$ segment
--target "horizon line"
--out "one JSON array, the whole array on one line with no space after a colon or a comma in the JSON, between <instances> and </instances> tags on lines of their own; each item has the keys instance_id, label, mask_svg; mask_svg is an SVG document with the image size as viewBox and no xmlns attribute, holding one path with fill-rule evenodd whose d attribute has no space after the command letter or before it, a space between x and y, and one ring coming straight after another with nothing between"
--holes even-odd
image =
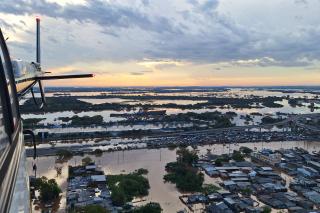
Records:
<instances>
[{"instance_id":1,"label":"horizon line","mask_svg":"<svg viewBox=\"0 0 320 213\"><path fill-rule=\"evenodd\" d=\"M216 88L246 88L253 87L257 88L266 87L320 87L320 85L258 85L250 85L246 86L236 85L230 86L232 85L213 86L201 86L196 85L192 86L46 86L46 88L59 88L63 87L68 88L66 87L73 88L71 87L84 88L123 88L127 87L136 88L163 88L174 87L179 88L194 87L203 88L207 87Z\"/></svg>"}]
</instances>

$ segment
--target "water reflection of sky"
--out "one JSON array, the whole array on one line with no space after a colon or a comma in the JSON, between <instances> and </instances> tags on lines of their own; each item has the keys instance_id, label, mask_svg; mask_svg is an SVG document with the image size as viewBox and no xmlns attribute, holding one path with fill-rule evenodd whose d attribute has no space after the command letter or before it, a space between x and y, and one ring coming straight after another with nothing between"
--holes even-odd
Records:
<instances>
[{"instance_id":1,"label":"water reflection of sky","mask_svg":"<svg viewBox=\"0 0 320 213\"><path fill-rule=\"evenodd\" d=\"M232 108L231 106L219 107L212 109L188 109L166 108L155 108L155 110L161 110L165 109L167 115L172 115L174 114L191 112L198 113L218 111L224 113L231 111L239 114L231 120L233 123L239 126L257 124L261 123L261 116L251 116L254 121L245 121L242 116L253 113L260 113L264 115L269 115L274 116L278 113L297 114L312 113L306 103L302 106L292 107L288 104L288 100L285 100L278 102L284 106L280 108L270 108L268 107L245 109ZM274 96L280 97L288 95L291 97L305 97L314 98L316 95L308 93L301 93L297 92L293 93L284 93L276 91L272 91L249 89L240 89L234 88L227 91L213 92L183 92L161 93L148 92L146 93L126 93L120 95L154 95L156 99L156 95L177 96L181 95L186 96L198 96L196 97L204 96L227 97L248 97L252 95L261 97ZM90 116L101 115L106 123L126 120L126 118L110 116L112 114L131 113L135 113L140 109L138 109L127 111L116 111L112 110L92 111L80 112L78 113L70 111L41 114L26 114L22 117L26 119L31 118L44 118L39 124L50 125L54 125L58 126L66 123L58 119L60 117L71 117L76 115L81 117L86 116ZM80 99L93 104L112 103L116 103L137 104L137 100L130 99L116 98L97 99L91 98ZM163 104L174 103L182 105L186 105L200 103L205 101L184 100L150 100L146 101L139 101L138 104ZM155 129L162 128L158 125L151 125L118 126L108 127L108 130L112 131L117 130L144 129ZM74 96L92 96L104 94L114 94L111 92L72 92L65 94L70 94ZM100 127L96 127L92 128L81 128L84 131L103 131L107 129ZM63 130L54 129L55 132L65 132L70 130L70 132L78 131L79 128L66 128ZM52 96L56 93L49 93L48 96ZM315 113L319 112L319 110L315 109ZM315 104L315 106L320 106L319 104Z\"/></svg>"},{"instance_id":2,"label":"water reflection of sky","mask_svg":"<svg viewBox=\"0 0 320 213\"><path fill-rule=\"evenodd\" d=\"M145 101L129 99L117 98L106 98L102 99L88 98L81 98L79 100L96 105L98 104L111 103L119 103L133 105L140 104L144 105L147 104L156 105L169 104L186 105L190 105L200 103L204 103L208 101L194 100L149 100Z\"/></svg>"}]
</instances>

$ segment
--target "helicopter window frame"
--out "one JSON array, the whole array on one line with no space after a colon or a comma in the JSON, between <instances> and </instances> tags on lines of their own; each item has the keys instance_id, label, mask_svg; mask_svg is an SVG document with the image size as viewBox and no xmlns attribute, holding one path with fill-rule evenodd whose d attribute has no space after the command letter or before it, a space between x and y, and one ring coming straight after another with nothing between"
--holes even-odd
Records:
<instances>
[{"instance_id":1,"label":"helicopter window frame","mask_svg":"<svg viewBox=\"0 0 320 213\"><path fill-rule=\"evenodd\" d=\"M0 106L0 111L1 115L0 116L2 117L0 121L0 128L3 128L3 130L0 137L0 147L2 147L0 150L0 166L1 166L3 162L6 155L6 152L11 143L11 139L10 134L11 136L10 125L10 114L8 110L7 103L7 101L5 97L6 89L5 83L6 83L3 65L2 63L2 59L1 55L2 55L0 52Z\"/></svg>"},{"instance_id":2,"label":"helicopter window frame","mask_svg":"<svg viewBox=\"0 0 320 213\"><path fill-rule=\"evenodd\" d=\"M0 143L5 143L4 148L0 154L0 212L9 212L13 196L13 192L15 187L16 176L18 171L19 164L18 164L21 152L22 142L23 138L22 133L22 126L17 95L17 93L10 55L2 32L0 27L0 93L1 107L3 118L1 123L5 137ZM10 89L11 93L8 93Z\"/></svg>"},{"instance_id":3,"label":"helicopter window frame","mask_svg":"<svg viewBox=\"0 0 320 213\"><path fill-rule=\"evenodd\" d=\"M10 126L8 127L7 128L9 137L10 136L11 136L15 133L18 128L20 120L19 104L17 96L17 92L15 84L15 79L14 77L12 64L9 52L2 32L0 28L0 49L3 60L1 63L2 69L1 85L3 85L3 88L0 88L4 92L3 96L5 101L3 105L7 106L6 113L7 114L6 119L6 123Z\"/></svg>"}]
</instances>

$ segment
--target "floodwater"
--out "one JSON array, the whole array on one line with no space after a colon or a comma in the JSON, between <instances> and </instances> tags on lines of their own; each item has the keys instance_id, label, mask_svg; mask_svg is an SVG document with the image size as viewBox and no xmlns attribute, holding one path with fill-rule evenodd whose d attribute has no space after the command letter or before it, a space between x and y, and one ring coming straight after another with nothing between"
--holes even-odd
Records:
<instances>
[{"instance_id":1,"label":"floodwater","mask_svg":"<svg viewBox=\"0 0 320 213\"><path fill-rule=\"evenodd\" d=\"M180 92L179 89L174 90L170 93L164 93L164 94L139 90L118 92L83 92L49 93L48 96L61 96L66 95L79 96L79 100L81 100L92 104L115 103L119 103L136 105L138 103L143 105L146 104L166 104L173 103L181 105L189 105L206 102L202 100L161 100L157 99L158 95L172 96L197 97L227 97L231 98L238 97L248 98L255 97L269 97L273 96L282 97L288 96L296 98L315 98L316 94L304 93L299 90L294 90L294 93L283 92L267 90L237 88L233 88L226 91L214 91L200 92L196 91L190 92ZM44 119L38 123L43 124L45 127L49 125L56 127L48 129L44 128L40 131L48 131L52 133L74 132L81 131L87 132L102 131L121 131L136 129L144 130L161 129L166 127L159 125L142 124L130 126L117 126L116 124L107 128L96 126L89 128L62 128L61 125L71 123L61 121L58 117L71 117L76 115L80 117L101 115L105 123L123 121L127 118L111 116L111 114L134 113L138 112L141 107L136 107L136 109L128 111L124 110L119 111L113 110L91 111L77 112L69 111L40 114L27 114L23 115L23 118L40 118ZM243 108L245 109L233 108L228 105L221 107L212 108L192 109L166 108L155 108L155 110L166 110L166 115L174 115L180 113L192 112L197 113L211 112L218 111L223 113L230 112L234 112L238 115L230 121L237 126L252 125L257 125L261 123L262 117L267 115L275 117L278 113L293 114L318 113L320 110L318 109L311 110L308 106L309 104L303 103L303 106L291 107L285 98L282 102L276 102L284 106L280 108L259 107L257 108ZM107 94L108 95L117 94L119 97L114 98L94 98L94 96ZM253 113L259 113L263 116L251 116L252 120L245 121L244 116ZM147 95L154 96L154 99L140 101L138 96ZM138 98L127 99L121 98L130 95L136 95ZM316 108L320 106L320 103L315 103ZM191 126L188 123L185 127ZM22 100L21 104L25 101L26 100ZM80 96L88 96L84 98Z\"/></svg>"},{"instance_id":2,"label":"floodwater","mask_svg":"<svg viewBox=\"0 0 320 213\"><path fill-rule=\"evenodd\" d=\"M204 103L208 101L184 100L149 100L145 101L129 99L117 98L105 98L103 99L99 98L100 99L93 98L86 98L84 99L80 99L78 100L82 101L96 105L96 104L113 103L118 103L134 105L139 104L154 104L158 105L167 104L189 105L200 103Z\"/></svg>"},{"instance_id":3,"label":"floodwater","mask_svg":"<svg viewBox=\"0 0 320 213\"><path fill-rule=\"evenodd\" d=\"M41 143L37 145L37 148L49 148L53 146L57 148L57 147L62 148L69 148L73 146L79 146L86 147L90 149L100 149L106 151L110 149L121 148L140 148L145 147L147 146L146 141L147 137L143 137L140 139L133 139L117 137L118 138L114 137L113 138L100 140L102 139L91 139L75 140L67 141L69 142L58 140L54 142L52 140L51 143Z\"/></svg>"},{"instance_id":4,"label":"floodwater","mask_svg":"<svg viewBox=\"0 0 320 213\"><path fill-rule=\"evenodd\" d=\"M275 117L276 113L297 114L315 113L319 113L320 109L315 109L312 113L307 106L295 107L291 107L286 100L279 102L285 106L281 108L270 108L266 107L262 108L242 109L235 109L230 107L224 108L219 108L209 109L205 108L201 109L188 109L166 108L155 108L155 110L166 110L166 114L169 115L191 112L198 113L211 112L218 111L223 113L230 112L234 112L238 115L232 119L232 123L238 126L251 125L256 125L261 123L261 118L266 115L270 115ZM101 127L87 128L74 128L68 127L63 128L59 127L63 124L67 124L69 122L63 122L57 118L62 117L71 117L76 115L80 117L87 116L93 117L91 116L101 115L106 123L110 122L114 122L126 120L126 118L121 117L117 117L109 116L112 114L131 113L135 113L139 110L123 111L115 111L111 110L95 111L89 111L77 113L70 111L58 112L42 114L24 114L23 117L24 119L33 118L43 118L44 120L40 121L39 124L49 125L53 125L56 127L47 131L55 133L62 132L72 132L80 130L86 132L99 131L105 131L106 128ZM108 131L113 131L137 129L145 130L150 129L157 129L164 128L158 125L152 125L149 124L145 125L134 125L133 127L129 126L116 126L116 125L108 127ZM253 120L246 123L245 119L241 118L241 117L252 113L260 113L264 116L255 116L251 115ZM184 127L190 126L189 124Z\"/></svg>"},{"instance_id":5,"label":"floodwater","mask_svg":"<svg viewBox=\"0 0 320 213\"><path fill-rule=\"evenodd\" d=\"M177 191L174 185L163 182L163 176L165 173L165 165L169 162L175 161L176 157L176 150L170 150L166 148L160 149L144 149L123 151L107 152L100 157L90 156L97 164L101 166L106 174L113 174L128 173L140 168L148 169L149 172L147 176L151 187L145 202L159 202L165 213L172 213L186 208L178 198L182 194ZM261 142L253 143L233 144L224 146L220 144L201 146L197 148L199 155L203 155L210 151L215 154L230 153L234 150L238 150L240 146L246 146L250 148L259 150L263 148L278 149L282 148L286 149L290 148L299 147L303 148L311 152L320 150L320 143L314 142L293 141L291 142ZM62 164L56 164L54 155L50 157L39 157L36 161L38 169L38 176L45 176L49 178L55 178L64 191L60 206L60 212L65 212L65 192L67 185L68 165L76 165L80 164L83 157L76 156L67 162ZM29 157L27 163L30 176L32 173L32 167L33 159ZM57 173L54 167L61 167L62 171L61 175L57 177Z\"/></svg>"},{"instance_id":6,"label":"floodwater","mask_svg":"<svg viewBox=\"0 0 320 213\"><path fill-rule=\"evenodd\" d=\"M34 133L42 132L59 133L68 133L89 132L96 132L119 131L140 130L157 130L161 129L165 127L165 125L163 124L157 123L159 124L148 124L144 125L140 124L132 125L115 125L107 127L103 127L99 126L95 127L67 127L59 128L61 127L55 128L39 128L35 130L34 129ZM175 125L171 124L167 127L175 128L180 127L178 128L187 127L191 127L194 125L191 123L179 123Z\"/></svg>"},{"instance_id":7,"label":"floodwater","mask_svg":"<svg viewBox=\"0 0 320 213\"><path fill-rule=\"evenodd\" d=\"M108 152L103 153L101 157L91 156L96 163L102 167L106 174L113 174L128 173L140 168L148 169L149 172L147 176L151 187L145 201L138 204L152 201L159 202L164 211L169 213L178 211L186 208L178 198L181 194L177 190L173 184L163 182L163 177L165 173L165 166L167 163L175 160L176 156L175 150L170 150L166 148L158 149L145 149L146 144L144 140L137 140L131 145L143 149ZM182 92L178 89L174 90L170 93L157 93L148 91L120 92L67 92L65 95L77 96L84 96L80 100L93 104L114 103L123 103L136 105L138 98L127 99L123 96L129 96L152 95L155 99L138 102L140 104L163 104L174 103L182 105L188 105L205 102L200 100L161 100L157 99L157 95L174 96L205 97L227 97L231 98L238 97L249 98L254 96L263 97L274 96L281 97L288 96L296 98L315 98L316 95L309 93L304 93L297 90L293 93L265 90L233 88L227 91L189 92ZM173 124L163 125L152 124L122 125L115 125L108 127L104 127L94 126L86 128L61 128L61 124L68 124L58 119L60 117L71 117L76 115L82 117L100 115L103 117L104 122L114 122L126 120L126 118L110 116L111 114L134 113L140 110L138 106L136 109L128 111L123 110L119 111L110 110L77 112L70 111L41 114L29 114L23 115L23 118L44 118L41 122L45 127L35 131L47 131L59 133L64 132L74 132L113 131L139 129L157 129L169 127L180 127L193 125L188 123L178 126ZM159 110L166 110L166 115L191 112L200 113L218 111L225 113L230 111L238 114L231 121L238 126L257 124L261 123L261 118L266 115L274 116L278 113L297 114L312 113L307 105L292 107L289 105L287 99L277 103L284 105L280 108L273 108L263 107L259 108L243 109L233 108L227 105L223 107L196 109L159 108ZM65 193L67 185L68 165L76 165L80 164L83 157L76 156L67 162L61 164L55 163L55 156L49 157L39 157L35 162L38 168L38 172L37 176L43 176L56 179L63 190L63 197L60 204L60 208L59 212L65 212ZM305 149L311 152L320 150L320 143L314 142L294 142L263 142L226 145L218 144L202 146L198 146L199 155L204 155L209 150L214 154L230 153L242 146L246 146L255 149L269 148L274 149L300 147ZM99 141L99 147L93 147L108 150L109 148L129 146L126 139L114 139ZM96 99L92 97L104 94L110 95L114 94L122 96L115 98ZM251 116L252 120L247 122L242 117L252 113L260 113L264 116ZM71 145L81 145L91 147L95 146L95 141L83 141L83 143L73 144ZM32 175L32 163L34 163L32 158L28 158L28 166L29 174ZM60 146L66 148L72 146L69 144L62 144L58 143L54 146ZM49 93L47 97L58 96L63 96L64 94L60 93L59 94ZM206 177L206 182L214 183L218 180ZM56 167L61 167L62 171L61 175L57 176ZM41 144L42 147L50 147L50 144ZM55 128L46 128L47 125L54 125ZM20 105L24 103L25 99L20 101ZM320 106L317 102L314 106L318 107ZM320 112L316 108L313 112ZM274 131L278 131L275 126Z\"/></svg>"},{"instance_id":8,"label":"floodwater","mask_svg":"<svg viewBox=\"0 0 320 213\"><path fill-rule=\"evenodd\" d=\"M120 103L133 104L137 104L137 101L128 99L118 98L106 98L102 99L98 98L100 99L90 98L85 98L81 99L77 99L81 101L82 101L96 105L96 104L113 103Z\"/></svg>"},{"instance_id":9,"label":"floodwater","mask_svg":"<svg viewBox=\"0 0 320 213\"><path fill-rule=\"evenodd\" d=\"M72 111L55 112L51 113L35 114L24 114L23 117L24 119L35 118L41 118L45 119L38 123L40 123L46 125L51 124L56 125L60 125L64 123L59 119L57 118L62 117L72 117L76 115L80 117L88 116L92 117L97 115L101 115L103 118L104 122L113 122L125 120L127 119L120 117L112 117L109 115L114 114L129 113L133 113L138 112L133 110L131 111L118 111L108 110L104 110L102 111L87 111L76 113Z\"/></svg>"}]
</instances>

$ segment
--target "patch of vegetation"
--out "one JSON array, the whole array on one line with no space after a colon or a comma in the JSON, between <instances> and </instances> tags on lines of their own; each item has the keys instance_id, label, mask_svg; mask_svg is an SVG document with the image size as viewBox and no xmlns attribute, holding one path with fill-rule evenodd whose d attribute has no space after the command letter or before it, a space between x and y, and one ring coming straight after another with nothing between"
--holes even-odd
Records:
<instances>
[{"instance_id":1,"label":"patch of vegetation","mask_svg":"<svg viewBox=\"0 0 320 213\"><path fill-rule=\"evenodd\" d=\"M303 104L301 104L302 99L298 99L292 98L288 100L288 104L292 107L294 107L294 108L298 106L299 107L303 106Z\"/></svg>"},{"instance_id":2,"label":"patch of vegetation","mask_svg":"<svg viewBox=\"0 0 320 213\"><path fill-rule=\"evenodd\" d=\"M215 161L215 166L221 167L223 164L223 162L221 158L217 158Z\"/></svg>"},{"instance_id":3,"label":"patch of vegetation","mask_svg":"<svg viewBox=\"0 0 320 213\"><path fill-rule=\"evenodd\" d=\"M59 160L68 160L72 158L73 156L72 152L68 151L70 150L61 149L63 150L58 150L56 154L58 156Z\"/></svg>"},{"instance_id":4,"label":"patch of vegetation","mask_svg":"<svg viewBox=\"0 0 320 213\"><path fill-rule=\"evenodd\" d=\"M240 151L238 151L234 150L232 155L232 159L235 161L240 162L245 161L244 156Z\"/></svg>"},{"instance_id":5,"label":"patch of vegetation","mask_svg":"<svg viewBox=\"0 0 320 213\"><path fill-rule=\"evenodd\" d=\"M94 161L89 157L86 157L82 159L82 165L85 165L83 166L88 165Z\"/></svg>"},{"instance_id":6,"label":"patch of vegetation","mask_svg":"<svg viewBox=\"0 0 320 213\"><path fill-rule=\"evenodd\" d=\"M192 164L197 162L198 161L198 157L195 151L189 151L188 149L184 148L180 148L177 152L177 161L175 162L168 163L166 166L166 171L169 173L164 176L164 180L173 183L175 183L177 188L182 191L189 192L201 191L202 189L202 185L204 181L204 177L202 173L198 170L198 168L193 167Z\"/></svg>"},{"instance_id":7,"label":"patch of vegetation","mask_svg":"<svg viewBox=\"0 0 320 213\"><path fill-rule=\"evenodd\" d=\"M36 190L39 190L40 194L40 201L43 203L51 203L58 198L59 198L60 193L62 192L55 179L49 179L49 181L46 177L42 176L41 178L37 178L36 180L35 187Z\"/></svg>"},{"instance_id":8,"label":"patch of vegetation","mask_svg":"<svg viewBox=\"0 0 320 213\"><path fill-rule=\"evenodd\" d=\"M138 207L130 211L127 212L131 213L161 213L162 211L162 209L159 203L158 203L151 202L143 206Z\"/></svg>"},{"instance_id":9,"label":"patch of vegetation","mask_svg":"<svg viewBox=\"0 0 320 213\"><path fill-rule=\"evenodd\" d=\"M148 195L148 191L150 187L148 180L143 175L138 173L139 172L135 172L128 174L112 175L108 175L107 178L107 184L111 191L111 198L113 203L118 206L123 206L126 202L131 202L134 197L139 197L146 196Z\"/></svg>"},{"instance_id":10,"label":"patch of vegetation","mask_svg":"<svg viewBox=\"0 0 320 213\"><path fill-rule=\"evenodd\" d=\"M251 113L250 114L250 115L255 116L262 116L262 114L258 112L253 112Z\"/></svg>"},{"instance_id":11,"label":"patch of vegetation","mask_svg":"<svg viewBox=\"0 0 320 213\"><path fill-rule=\"evenodd\" d=\"M99 157L100 156L104 153L103 152L101 149L95 149L93 152L93 154Z\"/></svg>"},{"instance_id":12,"label":"patch of vegetation","mask_svg":"<svg viewBox=\"0 0 320 213\"><path fill-rule=\"evenodd\" d=\"M225 128L235 126L230 120L230 119L224 116L220 116L214 121L216 121L214 125L211 125L212 128Z\"/></svg>"},{"instance_id":13,"label":"patch of vegetation","mask_svg":"<svg viewBox=\"0 0 320 213\"><path fill-rule=\"evenodd\" d=\"M110 212L103 207L99 205L90 205L83 207L83 209L79 211L81 212L86 213L108 213Z\"/></svg>"},{"instance_id":14,"label":"patch of vegetation","mask_svg":"<svg viewBox=\"0 0 320 213\"><path fill-rule=\"evenodd\" d=\"M188 149L184 148L179 148L181 149L177 150L176 155L177 153L177 162L188 165L191 165L192 163L196 163L198 160L199 159L197 153L194 151L189 151Z\"/></svg>"},{"instance_id":15,"label":"patch of vegetation","mask_svg":"<svg viewBox=\"0 0 320 213\"><path fill-rule=\"evenodd\" d=\"M148 170L143 168L141 168L135 171L138 175L147 175L148 174Z\"/></svg>"},{"instance_id":16,"label":"patch of vegetation","mask_svg":"<svg viewBox=\"0 0 320 213\"><path fill-rule=\"evenodd\" d=\"M76 115L72 117L59 117L58 119L64 122L68 122L71 121L70 127L71 126L83 126L98 125L102 125L104 124L103 117L101 115L89 116L85 116L81 117L77 115Z\"/></svg>"},{"instance_id":17,"label":"patch of vegetation","mask_svg":"<svg viewBox=\"0 0 320 213\"><path fill-rule=\"evenodd\" d=\"M239 149L239 151L248 156L249 155L253 152L253 150L247 147L243 146L242 145Z\"/></svg>"},{"instance_id":18,"label":"patch of vegetation","mask_svg":"<svg viewBox=\"0 0 320 213\"><path fill-rule=\"evenodd\" d=\"M269 116L266 116L261 119L262 124L271 124L283 121L285 119L277 118L273 118Z\"/></svg>"},{"instance_id":19,"label":"patch of vegetation","mask_svg":"<svg viewBox=\"0 0 320 213\"><path fill-rule=\"evenodd\" d=\"M219 156L215 161L215 166L223 166L223 163L228 163L230 160L230 156L229 158L228 154L223 154Z\"/></svg>"},{"instance_id":20,"label":"patch of vegetation","mask_svg":"<svg viewBox=\"0 0 320 213\"><path fill-rule=\"evenodd\" d=\"M225 115L231 118L238 116L237 115L237 113L235 112L229 111L225 113Z\"/></svg>"},{"instance_id":21,"label":"patch of vegetation","mask_svg":"<svg viewBox=\"0 0 320 213\"><path fill-rule=\"evenodd\" d=\"M38 124L38 123L43 120L45 120L45 118L27 118L29 119L25 119L23 120L23 124L25 128L31 128L31 129L39 125Z\"/></svg>"},{"instance_id":22,"label":"patch of vegetation","mask_svg":"<svg viewBox=\"0 0 320 213\"><path fill-rule=\"evenodd\" d=\"M90 111L113 110L119 111L124 110L129 110L133 109L134 106L128 105L130 104L110 103L98 104L94 105L90 103L83 101L77 99L82 97L80 96L66 96L68 97L62 96L58 96L60 97L47 97L46 99L47 103L46 112L50 112L73 111L79 112L84 111ZM21 112L24 113L39 113L40 111L35 107L34 106L34 102L32 99L28 99L21 107ZM40 98L36 98L36 101L41 101ZM89 98L85 96L81 98ZM95 95L94 97L91 98L95 98Z\"/></svg>"},{"instance_id":23,"label":"patch of vegetation","mask_svg":"<svg viewBox=\"0 0 320 213\"><path fill-rule=\"evenodd\" d=\"M263 213L271 213L272 209L268 206L264 206L262 212Z\"/></svg>"},{"instance_id":24,"label":"patch of vegetation","mask_svg":"<svg viewBox=\"0 0 320 213\"><path fill-rule=\"evenodd\" d=\"M137 96L135 95L125 95L111 94L107 95L101 95L90 97L95 99L104 98L117 98L134 100L138 103L136 105L132 105L125 103L113 103L93 104L78 100L84 98L89 98L86 96L71 96L47 97L47 103L48 107L46 109L47 112L70 111L92 111L113 110L117 111L126 110L131 110L138 107L143 107L144 109L163 108L195 109L208 108L213 108L219 106L223 107L227 105L234 108L256 108L253 104L257 103L261 103L265 106L270 107L282 107L282 105L274 102L277 101L282 101L283 97L259 97L253 96L246 98L239 97L237 98L203 97L199 96L200 97L194 96L193 97L182 95L177 96L163 95L156 95L158 96L150 95ZM171 103L165 104L141 104L140 101L142 100L146 101L151 100L174 100L195 100L208 101L205 102L187 105ZM21 113L39 113L39 110L34 107L33 100L29 99L21 107Z\"/></svg>"},{"instance_id":25,"label":"patch of vegetation","mask_svg":"<svg viewBox=\"0 0 320 213\"><path fill-rule=\"evenodd\" d=\"M252 194L252 190L249 188L245 188L241 190L241 193L246 196L250 196Z\"/></svg>"},{"instance_id":26,"label":"patch of vegetation","mask_svg":"<svg viewBox=\"0 0 320 213\"><path fill-rule=\"evenodd\" d=\"M177 144L173 143L170 143L167 145L169 150L173 150L177 148L178 147Z\"/></svg>"},{"instance_id":27,"label":"patch of vegetation","mask_svg":"<svg viewBox=\"0 0 320 213\"><path fill-rule=\"evenodd\" d=\"M211 184L204 184L204 186L202 188L202 193L205 193L203 194L208 195L216 192L221 189L221 188L215 185Z\"/></svg>"},{"instance_id":28,"label":"patch of vegetation","mask_svg":"<svg viewBox=\"0 0 320 213\"><path fill-rule=\"evenodd\" d=\"M247 115L241 115L240 118L243 119L248 122L251 121L253 121L253 119L250 115L246 114Z\"/></svg>"},{"instance_id":29,"label":"patch of vegetation","mask_svg":"<svg viewBox=\"0 0 320 213\"><path fill-rule=\"evenodd\" d=\"M283 106L282 104L276 103L274 102L276 101L280 101L280 100L274 97L267 97L263 99L262 104L263 106L271 108L282 108ZM282 102L282 98L280 98L281 100Z\"/></svg>"}]
</instances>

